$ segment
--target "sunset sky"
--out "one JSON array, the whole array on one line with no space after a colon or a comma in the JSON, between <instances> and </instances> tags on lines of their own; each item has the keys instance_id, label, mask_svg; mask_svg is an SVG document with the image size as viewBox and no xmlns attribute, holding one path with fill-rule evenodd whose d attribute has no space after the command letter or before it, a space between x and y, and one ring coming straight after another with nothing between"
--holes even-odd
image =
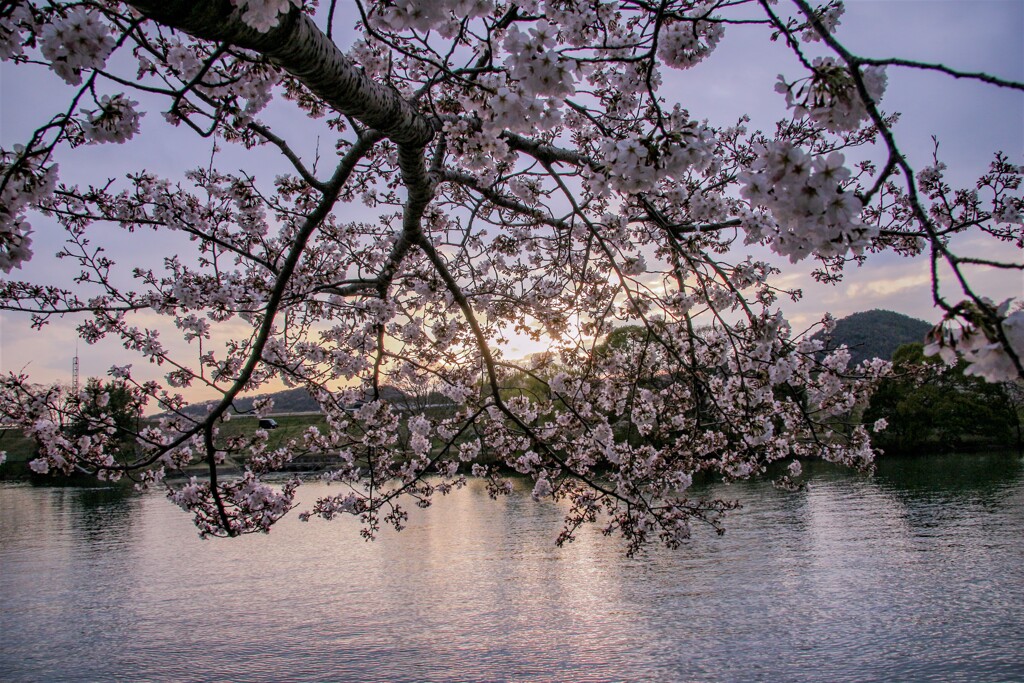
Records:
<instances>
[{"instance_id":1,"label":"sunset sky","mask_svg":"<svg viewBox=\"0 0 1024 683\"><path fill-rule=\"evenodd\" d=\"M852 51L871 57L898 57L945 64L962 70L987 72L1008 79L1024 82L1024 2L1017 0L857 0L849 1L837 35ZM1014 163L1024 163L1024 95L971 82L959 82L942 75L890 67L882 109L903 114L895 134L917 170L930 163L933 134L940 139L940 153L954 185L972 186L998 149L1006 152ZM769 42L763 28L731 26L709 61L687 72L667 70L662 95L683 104L695 118L727 126L745 112L753 118L750 127L768 128L786 113L783 98L773 91L777 75L798 76L798 65L783 45ZM839 317L861 310L882 307L934 322L926 259L908 260L887 254L873 256L866 266L850 272L839 287L818 285L808 277L814 262L793 266L774 257L784 271L776 284L804 289L802 302L780 304L798 331L828 311ZM141 134L125 145L86 146L59 154L62 181L85 183L145 168L176 181L184 170L207 164L211 145L184 128L174 129L163 122L158 104L148 107L142 97L145 111ZM29 331L26 317L3 312L0 316L0 372L27 370L36 382L68 381L76 345L73 319L56 320L41 333ZM58 78L42 68L15 68L6 63L0 66L0 144L7 149L26 140L32 130L65 105L69 92ZM33 217L35 259L9 276L42 282L68 268L52 259L64 234L43 216ZM110 256L124 265L158 264L162 257L188 245L175 236L134 235L145 239L119 240L110 245ZM129 357L117 342L78 346L82 376L103 376L111 365L132 362L137 372L146 367L145 360ZM222 170L237 171L241 165L268 183L285 168L271 150L252 153L226 148L217 157ZM974 283L979 291L997 300L1024 294L1020 273L977 273ZM277 131L310 124L289 103L278 100L264 116ZM521 356L541 349L520 339L507 350L507 357ZM312 130L300 152L311 157L316 150L316 136ZM958 244L959 250L984 255L969 239ZM369 209L354 205L352 219ZM742 260L749 250L739 250L734 260ZM754 256L765 257L768 250L756 250Z\"/></svg>"}]
</instances>

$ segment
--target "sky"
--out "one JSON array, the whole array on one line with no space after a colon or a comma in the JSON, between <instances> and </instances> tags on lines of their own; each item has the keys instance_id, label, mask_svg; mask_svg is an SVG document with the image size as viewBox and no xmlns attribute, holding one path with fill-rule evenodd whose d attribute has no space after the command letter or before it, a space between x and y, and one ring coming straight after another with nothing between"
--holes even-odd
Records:
<instances>
[{"instance_id":1,"label":"sky","mask_svg":"<svg viewBox=\"0 0 1024 683\"><path fill-rule=\"evenodd\" d=\"M863 56L894 57L940 63L966 71L981 71L1024 82L1024 0L850 0L837 34L847 47ZM971 185L986 168L996 150L1004 150L1015 163L1024 163L1024 95L917 70L890 68L882 109L903 114L895 132L914 168L928 165L935 135L941 140L940 152L955 184ZM801 72L784 46L766 41L764 29L732 26L709 61L685 72L666 70L662 94L681 103L696 118L727 126L744 112L752 117L751 128L771 129L774 121L785 116L784 100L774 90L777 75L798 76ZM809 277L813 261L794 267L775 257L785 273L775 284L804 289L803 301L781 305L797 331L815 322L827 311L838 317L873 308L885 308L937 323L931 302L927 261L877 254L863 267L849 271L842 286L817 285ZM183 127L176 129L163 124L158 106L149 107L134 94L148 112L142 122L142 134L126 145L85 146L60 156L62 179L86 182L144 168L172 179L210 160L210 142L199 140ZM77 346L82 376L103 376L111 365L133 362L137 375L161 374L139 358L129 358L117 342L89 346L75 341L73 319L57 320L42 333L31 332L24 316L0 313L0 372L27 370L39 382L68 381ZM24 141L33 129L66 103L68 92L60 79L40 69L15 68L6 63L0 66L0 143L5 149ZM59 229L39 215L33 219L36 258L11 276L42 280L67 269L48 255L58 248ZM112 257L125 263L146 262L188 247L176 236L150 235L144 248L118 240L110 244ZM270 150L242 153L227 145L217 156L222 170L255 169L268 180L284 168ZM1024 295L1021 273L977 273L972 284L995 300ZM266 119L278 130L309 122L279 100L266 112ZM513 358L542 349L519 338L506 351ZM312 157L318 141L315 126L302 139L300 153ZM983 256L989 248L966 241L957 247ZM743 249L734 256L738 262L749 252L763 258L769 252Z\"/></svg>"},{"instance_id":2,"label":"sky","mask_svg":"<svg viewBox=\"0 0 1024 683\"><path fill-rule=\"evenodd\" d=\"M1017 0L957 2L952 0L856 0L847 3L837 35L850 50L863 56L900 58L936 62L965 71L981 71L1016 81L1024 80L1024 3ZM1017 163L1024 163L1024 95L917 70L887 68L888 85L881 107L886 112L901 112L900 122L894 127L898 141L915 169L930 164L934 135L940 140L940 158L950 167L948 177L956 185L972 187L978 176L986 170L995 150L1005 151ZM842 286L818 285L807 277L815 262L801 262L796 268L778 257L774 261L785 271L779 284L803 287L805 298L797 304L783 306L795 329L818 319L825 310L837 317L868 308L885 308L937 323L938 314L932 308L927 259L910 260L889 254L876 255L863 267L848 271ZM701 66L696 79L680 74L681 98L697 119L706 116L716 123L719 117L746 110L752 117L751 127L772 128L772 122L785 116L784 101L770 90L778 73L791 77L799 72L781 44L768 44L750 28L750 40L724 41L714 55L716 61ZM1019 274L977 274L978 288L993 298L1024 295L1024 283ZM725 38L734 38L738 27L731 27ZM974 245L964 244L961 249L979 251ZM697 103L686 104L686 95Z\"/></svg>"}]
</instances>

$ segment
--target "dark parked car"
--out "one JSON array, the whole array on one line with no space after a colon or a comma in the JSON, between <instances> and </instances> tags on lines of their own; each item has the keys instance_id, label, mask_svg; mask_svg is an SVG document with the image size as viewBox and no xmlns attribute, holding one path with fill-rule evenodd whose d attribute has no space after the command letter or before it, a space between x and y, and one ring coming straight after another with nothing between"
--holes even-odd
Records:
<instances>
[{"instance_id":1,"label":"dark parked car","mask_svg":"<svg viewBox=\"0 0 1024 683\"><path fill-rule=\"evenodd\" d=\"M264 429L275 429L278 427L278 423L273 419L259 419L259 428Z\"/></svg>"}]
</instances>

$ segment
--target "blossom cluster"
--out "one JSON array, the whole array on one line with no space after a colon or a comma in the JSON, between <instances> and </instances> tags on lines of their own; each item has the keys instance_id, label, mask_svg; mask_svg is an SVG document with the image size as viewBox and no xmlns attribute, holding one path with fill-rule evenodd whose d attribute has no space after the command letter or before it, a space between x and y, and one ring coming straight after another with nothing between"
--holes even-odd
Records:
<instances>
[{"instance_id":1,"label":"blossom cluster","mask_svg":"<svg viewBox=\"0 0 1024 683\"><path fill-rule=\"evenodd\" d=\"M695 18L688 21L677 21L667 24L663 29L659 37L658 54L667 65L683 69L691 67L707 58L716 47L724 35L723 23L702 18ZM707 5L694 8L690 13L693 17L701 17L711 10L709 2Z\"/></svg>"},{"instance_id":2,"label":"blossom cluster","mask_svg":"<svg viewBox=\"0 0 1024 683\"><path fill-rule=\"evenodd\" d=\"M712 158L716 142L713 132L705 126L691 123L669 137L656 143L644 137L632 135L617 140L613 139L606 140L601 148L601 157L605 164L603 169L589 175L591 187L598 188L598 181L606 181L617 191L627 194L634 194L653 189L658 181L667 178L681 178L689 169L700 169L706 167Z\"/></svg>"},{"instance_id":3,"label":"blossom cluster","mask_svg":"<svg viewBox=\"0 0 1024 683\"><path fill-rule=\"evenodd\" d=\"M556 45L556 28L544 20L535 23L527 32L520 31L517 26L513 26L506 34L503 46L508 55L504 62L512 79L519 81L524 91L530 94L564 97L574 93L575 74L577 67L573 61L566 58L554 49Z\"/></svg>"},{"instance_id":4,"label":"blossom cluster","mask_svg":"<svg viewBox=\"0 0 1024 683\"><path fill-rule=\"evenodd\" d=\"M88 122L82 127L86 137L90 142L97 143L114 142L120 144L130 139L139 132L139 125L142 114L136 111L135 107L139 103L119 94L112 97L104 95L99 102L100 109L89 112Z\"/></svg>"},{"instance_id":5,"label":"blossom cluster","mask_svg":"<svg viewBox=\"0 0 1024 683\"><path fill-rule=\"evenodd\" d=\"M239 125L246 123L267 105L272 98L273 88L281 81L282 71L266 63L236 58L229 58L213 64L203 80L193 83L204 69L204 64L210 57L199 45L182 43L178 40L170 40L166 47L166 57L158 66L145 56L139 56L140 72L160 70L193 87L205 96L231 98L244 101L244 106L230 108L238 114L234 124ZM165 118L174 125L180 122L180 111L173 110L165 114Z\"/></svg>"},{"instance_id":6,"label":"blossom cluster","mask_svg":"<svg viewBox=\"0 0 1024 683\"><path fill-rule=\"evenodd\" d=\"M453 16L459 20L466 18L473 18L489 14L494 8L492 0L397 0L396 2L384 4L381 10L379 21L383 26L395 31L413 30L423 33L439 27L446 34L450 34L454 30L449 24L453 23Z\"/></svg>"},{"instance_id":7,"label":"blossom cluster","mask_svg":"<svg viewBox=\"0 0 1024 683\"><path fill-rule=\"evenodd\" d=\"M35 22L28 4L19 2L8 8L0 15L0 60L6 61L24 54L22 32L34 27Z\"/></svg>"},{"instance_id":8,"label":"blossom cluster","mask_svg":"<svg viewBox=\"0 0 1024 683\"><path fill-rule=\"evenodd\" d=\"M500 84L495 87L495 93L488 98L484 124L484 133L488 133L494 140L487 143L491 145L502 144L497 139L497 135L504 131L525 133L530 130L550 130L560 123L562 118L560 100L552 97L547 98L526 92L515 84L506 84L504 79L496 79ZM473 132L471 136L478 137L480 134Z\"/></svg>"},{"instance_id":9,"label":"blossom cluster","mask_svg":"<svg viewBox=\"0 0 1024 683\"><path fill-rule=\"evenodd\" d=\"M482 76L478 82L488 93L486 107L481 113L485 131L495 134L505 131L525 133L534 130L550 130L561 123L563 100L575 92L575 84L582 75L582 70L577 62L555 50L557 29L543 19L524 32L514 25L505 34L503 45L508 54L504 62L506 71ZM473 98L466 98L463 104L468 108L475 106Z\"/></svg>"},{"instance_id":10,"label":"blossom cluster","mask_svg":"<svg viewBox=\"0 0 1024 683\"><path fill-rule=\"evenodd\" d=\"M101 69L115 46L115 42L106 24L101 19L98 11L82 9L75 9L62 19L57 19L45 25L40 36L40 49L44 57L50 61L51 69L69 84L75 85L81 83L83 69Z\"/></svg>"},{"instance_id":11,"label":"blossom cluster","mask_svg":"<svg viewBox=\"0 0 1024 683\"><path fill-rule=\"evenodd\" d=\"M266 33L279 24L281 16L288 13L292 8L301 6L301 0L230 0L234 6L242 10L241 19L247 25L261 33Z\"/></svg>"},{"instance_id":12,"label":"blossom cluster","mask_svg":"<svg viewBox=\"0 0 1024 683\"><path fill-rule=\"evenodd\" d=\"M829 34L833 34L840 23L841 16L845 13L845 8L843 4L840 0L833 0L828 5L815 11L816 17L821 26ZM807 42L817 42L822 40L821 34L809 21L801 35L801 39Z\"/></svg>"},{"instance_id":13,"label":"blossom cluster","mask_svg":"<svg viewBox=\"0 0 1024 683\"><path fill-rule=\"evenodd\" d=\"M952 328L944 324L935 328L930 335L931 341L925 346L924 353L929 356L937 355L948 364L955 364L958 353L968 365L963 374L979 376L990 382L1003 382L1016 380L1021 375L1009 352L1016 356L1018 363L1024 365L1024 307L1009 314L1009 309L1012 299L1007 299L996 308L1000 328L1009 345L1009 350L993 329L980 324L967 324L963 326Z\"/></svg>"},{"instance_id":14,"label":"blossom cluster","mask_svg":"<svg viewBox=\"0 0 1024 683\"><path fill-rule=\"evenodd\" d=\"M787 105L798 116L806 116L833 132L853 131L859 128L862 122L869 118L869 113L852 73L834 57L818 57L813 60L813 75L802 81L789 84L781 74L775 90L785 95ZM884 94L887 82L884 66L869 66L860 70L858 75L870 102L878 104Z\"/></svg>"},{"instance_id":15,"label":"blossom cluster","mask_svg":"<svg viewBox=\"0 0 1024 683\"><path fill-rule=\"evenodd\" d=\"M65 233L59 256L73 266L70 284L38 286L36 274L0 285L0 304L34 313L33 324L75 313L83 340L115 339L142 367L116 366L110 372L164 412L143 425L118 427L107 413L115 395L98 395L89 435L72 437L62 426L83 414L66 392L0 378L0 414L40 442L34 472L84 470L105 478L127 475L144 486L162 483L207 536L265 531L295 505L295 485L262 480L310 453L330 464L324 480L342 491L319 499L301 517L355 515L370 539L382 524L405 525L404 498L421 507L461 485L463 470L484 478L491 496L513 490L499 472L513 470L533 478L532 496L557 500L567 515L563 543L585 522L625 536L631 549L654 537L677 546L697 521L715 526L729 504L685 497L700 473L736 480L777 469L781 486L795 486L805 457L868 467L874 455L867 426L856 424L857 404L888 369L882 361L852 367L850 350L794 333L776 305L783 293L771 265L736 255L737 228L793 261L816 255L831 265L900 240L923 246L934 223L947 233L979 229L1004 242L1020 244L1019 167L1003 157L977 188L951 192L938 161L909 178L887 169L866 189L859 180L876 172L870 161L845 166L881 137L864 123L886 88L885 72L844 55L805 62L802 43L834 29L843 8L835 1L792 19L762 3L517 0L371 0L351 35L327 16L335 5L297 0L235 0L205 4L222 23L209 31L183 19L187 3L171 3L159 22L116 3L15 3L0 13L0 57L15 58L19 68L53 69L70 85L69 106L42 120L28 147L3 154L0 194L0 266L7 273L30 255L28 212L38 209ZM797 115L769 142L741 116L730 128L699 121L667 89L666 68L687 69L713 56L729 23L770 28L807 68L806 78L778 86ZM141 171L92 186L56 185L56 160L84 142L123 142L142 134L133 90L147 104L163 101L166 120L207 140L192 166L169 179ZM964 354L974 374L1001 380L1020 368L1024 313L993 305L988 314L942 334L933 351ZM280 444L280 432L222 429L241 397L272 385L306 388L319 406L325 423ZM279 88L309 126L272 126L254 119ZM144 242L155 230L165 251L142 263L105 244L110 233ZM165 481L163 475L203 460L214 469L206 481ZM513 333L550 346L530 359L510 359ZM292 32L287 54L266 48L268 32ZM251 150L254 161L231 174L216 166ZM324 31L331 24L352 46L343 58ZM352 221L351 206L362 198L375 217ZM229 461L245 468L238 479L214 475ZM190 406L178 392L216 397L206 406Z\"/></svg>"},{"instance_id":16,"label":"blossom cluster","mask_svg":"<svg viewBox=\"0 0 1024 683\"><path fill-rule=\"evenodd\" d=\"M17 145L12 152L0 151L0 177L4 181L0 187L0 269L7 273L32 257L30 232L32 226L26 221L25 211L30 207L37 206L52 195L57 181L57 169L56 165L42 166L35 159L25 156L25 150Z\"/></svg>"},{"instance_id":17,"label":"blossom cluster","mask_svg":"<svg viewBox=\"0 0 1024 683\"><path fill-rule=\"evenodd\" d=\"M192 477L187 485L168 493L169 499L184 510L193 513L194 521L202 536L236 535L257 532L267 532L273 524L291 509L299 483L294 480L285 483L279 490L261 482L252 472L246 472L241 479L218 486L217 501L209 482L202 482Z\"/></svg>"},{"instance_id":18,"label":"blossom cluster","mask_svg":"<svg viewBox=\"0 0 1024 683\"><path fill-rule=\"evenodd\" d=\"M740 174L741 193L752 205L767 207L778 225L775 231L762 234L756 231L768 227L763 221L745 225L750 238L767 240L775 252L789 257L794 263L812 254L828 257L844 255L848 252L861 253L877 233L877 228L860 222L860 213L863 207L861 200L842 186L850 177L850 172L844 165L844 155L834 151L826 157L812 157L790 141L777 141L763 145L750 171Z\"/></svg>"}]
</instances>

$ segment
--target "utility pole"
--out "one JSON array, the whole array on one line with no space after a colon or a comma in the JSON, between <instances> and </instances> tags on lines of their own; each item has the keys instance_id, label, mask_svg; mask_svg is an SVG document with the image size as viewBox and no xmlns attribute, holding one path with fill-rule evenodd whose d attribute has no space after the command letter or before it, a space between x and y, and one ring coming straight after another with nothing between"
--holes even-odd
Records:
<instances>
[{"instance_id":1,"label":"utility pole","mask_svg":"<svg viewBox=\"0 0 1024 683\"><path fill-rule=\"evenodd\" d=\"M79 359L76 345L76 354L73 360L72 373L72 381L71 390L72 396L77 396L79 391Z\"/></svg>"}]
</instances>

